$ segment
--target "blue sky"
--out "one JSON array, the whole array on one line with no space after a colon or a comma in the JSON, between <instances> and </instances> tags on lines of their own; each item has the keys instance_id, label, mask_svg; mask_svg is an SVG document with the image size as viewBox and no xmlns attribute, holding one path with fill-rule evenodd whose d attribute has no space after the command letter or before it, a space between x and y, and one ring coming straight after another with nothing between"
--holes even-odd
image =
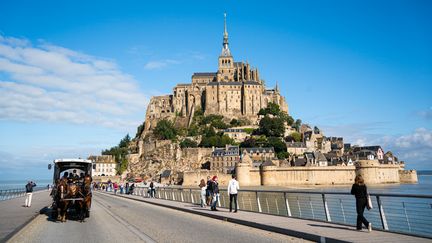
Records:
<instances>
[{"instance_id":1,"label":"blue sky","mask_svg":"<svg viewBox=\"0 0 432 243\"><path fill-rule=\"evenodd\" d=\"M243 60L260 69L260 75L271 88L277 82L288 103L291 115L321 129L329 136L343 136L346 142L357 144L381 144L386 151L391 150L407 162L409 168L432 169L432 60L431 1L249 1L244 3L233 1L76 1L67 3L56 1L0 1L0 178L45 178L50 177L45 165L57 157L85 157L117 144L125 134L135 135L136 127L143 122L147 102L152 95L169 94L176 83L188 83L193 72L213 71L217 70L217 58L222 48L223 13L227 11L230 48L235 60Z\"/></svg>"}]
</instances>

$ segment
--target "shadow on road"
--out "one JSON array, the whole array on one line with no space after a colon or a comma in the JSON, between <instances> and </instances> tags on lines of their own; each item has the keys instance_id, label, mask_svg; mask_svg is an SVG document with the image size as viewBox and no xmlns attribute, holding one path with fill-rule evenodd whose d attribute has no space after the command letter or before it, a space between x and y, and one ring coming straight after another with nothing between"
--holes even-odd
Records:
<instances>
[{"instance_id":1,"label":"shadow on road","mask_svg":"<svg viewBox=\"0 0 432 243\"><path fill-rule=\"evenodd\" d=\"M329 225L313 224L307 224L310 226L319 227L328 228L341 229L345 230L358 231L349 227L337 226Z\"/></svg>"}]
</instances>

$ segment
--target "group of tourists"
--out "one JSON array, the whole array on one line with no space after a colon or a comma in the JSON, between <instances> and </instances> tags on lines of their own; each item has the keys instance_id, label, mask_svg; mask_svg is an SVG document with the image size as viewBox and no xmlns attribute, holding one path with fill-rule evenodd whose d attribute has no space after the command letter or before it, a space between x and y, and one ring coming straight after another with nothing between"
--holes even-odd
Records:
<instances>
[{"instance_id":1,"label":"group of tourists","mask_svg":"<svg viewBox=\"0 0 432 243\"><path fill-rule=\"evenodd\" d=\"M109 181L105 183L94 183L93 187L98 190L100 190L110 192L114 192L114 194L117 194L118 192L121 194L132 194L135 188L135 184L133 183L129 184L128 182L124 183L122 183L112 182L111 180L107 180Z\"/></svg>"},{"instance_id":2,"label":"group of tourists","mask_svg":"<svg viewBox=\"0 0 432 243\"><path fill-rule=\"evenodd\" d=\"M217 207L219 200L220 196L218 178L217 176L209 177L208 175L206 183L204 179L201 179L199 186L201 190L201 199L200 206L203 207L210 206L211 211L218 211ZM234 203L234 212L236 213L238 209L237 200L237 196L239 188L239 184L236 179L236 175L233 174L231 180L229 181L227 190L230 200L230 212L233 212L232 204Z\"/></svg>"}]
</instances>

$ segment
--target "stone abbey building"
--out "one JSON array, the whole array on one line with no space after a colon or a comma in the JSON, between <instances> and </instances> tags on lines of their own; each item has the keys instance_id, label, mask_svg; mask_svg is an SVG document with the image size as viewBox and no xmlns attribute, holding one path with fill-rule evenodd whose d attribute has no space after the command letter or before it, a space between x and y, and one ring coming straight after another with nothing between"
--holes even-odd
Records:
<instances>
[{"instance_id":1,"label":"stone abbey building","mask_svg":"<svg viewBox=\"0 0 432 243\"><path fill-rule=\"evenodd\" d=\"M267 107L268 102L272 102L278 104L282 111L288 112L288 106L284 98L280 93L277 86L273 89L266 89L265 85L260 78L258 69L251 67L248 63L242 62L235 62L233 57L229 48L227 26L226 28L226 16L224 23L223 45L222 50L218 60L218 70L215 72L207 72L193 73L191 83L186 84L179 84L175 86L171 95L157 96L151 98L146 114L145 131L151 130L160 119L170 119L176 116L183 118L184 125L189 125L196 110L201 109L205 115L214 114L222 115L228 118L244 118L253 122L257 122L257 114L261 108Z\"/></svg>"}]
</instances>

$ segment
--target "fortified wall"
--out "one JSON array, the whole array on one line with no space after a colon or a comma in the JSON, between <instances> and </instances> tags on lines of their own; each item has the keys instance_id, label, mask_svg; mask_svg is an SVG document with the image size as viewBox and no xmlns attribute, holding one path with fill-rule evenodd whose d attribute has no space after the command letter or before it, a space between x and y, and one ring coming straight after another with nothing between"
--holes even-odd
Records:
<instances>
[{"instance_id":1,"label":"fortified wall","mask_svg":"<svg viewBox=\"0 0 432 243\"><path fill-rule=\"evenodd\" d=\"M316 185L336 185L353 184L355 176L358 174L362 175L366 184L404 183L417 183L417 177L416 171L401 171L399 165L382 165L376 160L360 160L356 166L338 166L294 167L283 167L273 166L253 167L248 163L238 163L236 166L236 174L240 185L245 186L271 186ZM206 178L207 175L219 175L218 172L207 171L207 172L200 171L198 172L185 172L183 186L194 186L202 178Z\"/></svg>"},{"instance_id":2,"label":"fortified wall","mask_svg":"<svg viewBox=\"0 0 432 243\"><path fill-rule=\"evenodd\" d=\"M416 170L399 170L399 173L400 183L417 183L418 181L417 173Z\"/></svg>"},{"instance_id":3,"label":"fortified wall","mask_svg":"<svg viewBox=\"0 0 432 243\"><path fill-rule=\"evenodd\" d=\"M192 171L184 172L183 182L182 186L191 186L195 187L199 185L202 178L203 179L207 182L207 177L210 176L211 178L216 175L218 177L218 181L220 186L227 186L229 181L230 179L231 181L231 176L230 174L226 174L219 171L213 170L199 170L195 171Z\"/></svg>"}]
</instances>

